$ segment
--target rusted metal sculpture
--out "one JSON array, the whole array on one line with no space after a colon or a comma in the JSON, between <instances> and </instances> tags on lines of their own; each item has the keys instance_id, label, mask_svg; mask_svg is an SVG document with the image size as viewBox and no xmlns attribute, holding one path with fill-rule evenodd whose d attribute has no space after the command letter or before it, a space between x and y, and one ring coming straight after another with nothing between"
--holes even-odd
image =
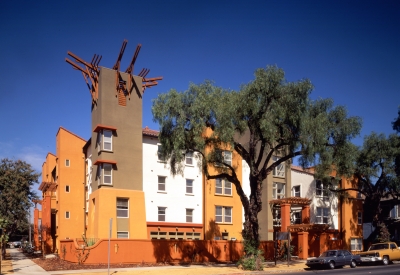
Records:
<instances>
[{"instance_id":1,"label":"rusted metal sculpture","mask_svg":"<svg viewBox=\"0 0 400 275\"><path fill-rule=\"evenodd\" d=\"M72 65L74 69L81 71L82 74L91 94L93 104L97 104L98 96L98 80L100 71L99 66L102 56L95 54L94 55L91 62L88 63L76 55L68 51L67 54L75 60L71 61L70 59L66 58L66 62ZM116 71L116 96L121 92L126 93L130 97L135 82L134 81L133 76L134 66L140 50L141 48L141 44L137 45L135 52L129 66L124 73L129 73L129 82L127 86L125 81L122 77L120 73L120 63L122 58L128 41L124 40L119 54L116 62L112 69ZM138 76L142 78L142 93L144 93L145 89L156 85L159 83L156 81L164 79L163 77L145 78L150 71L148 68L144 68L139 72Z\"/></svg>"}]
</instances>

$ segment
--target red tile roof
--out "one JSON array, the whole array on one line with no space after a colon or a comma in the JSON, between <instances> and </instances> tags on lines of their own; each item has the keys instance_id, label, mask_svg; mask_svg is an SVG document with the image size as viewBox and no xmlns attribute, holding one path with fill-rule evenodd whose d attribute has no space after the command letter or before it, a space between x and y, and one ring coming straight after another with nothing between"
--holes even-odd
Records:
<instances>
[{"instance_id":1,"label":"red tile roof","mask_svg":"<svg viewBox=\"0 0 400 275\"><path fill-rule=\"evenodd\" d=\"M143 127L142 133L143 131L143 135L154 137L158 137L159 135L159 131L153 130L148 128L148 127L147 125L144 129Z\"/></svg>"},{"instance_id":2,"label":"red tile roof","mask_svg":"<svg viewBox=\"0 0 400 275\"><path fill-rule=\"evenodd\" d=\"M315 173L311 170L306 168L304 170L301 166L291 165L291 169L296 171L310 174L314 174Z\"/></svg>"}]
</instances>

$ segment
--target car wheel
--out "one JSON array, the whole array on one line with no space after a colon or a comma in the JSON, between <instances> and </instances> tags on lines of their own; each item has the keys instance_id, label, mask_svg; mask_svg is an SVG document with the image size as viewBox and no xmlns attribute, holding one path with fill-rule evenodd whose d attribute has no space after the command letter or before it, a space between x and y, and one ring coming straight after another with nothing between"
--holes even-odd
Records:
<instances>
[{"instance_id":1,"label":"car wheel","mask_svg":"<svg viewBox=\"0 0 400 275\"><path fill-rule=\"evenodd\" d=\"M389 257L388 256L384 256L382 260L383 265L388 265L389 263Z\"/></svg>"},{"instance_id":2,"label":"car wheel","mask_svg":"<svg viewBox=\"0 0 400 275\"><path fill-rule=\"evenodd\" d=\"M330 261L329 263L329 267L330 269L334 269L335 268L335 264L334 261Z\"/></svg>"},{"instance_id":3,"label":"car wheel","mask_svg":"<svg viewBox=\"0 0 400 275\"><path fill-rule=\"evenodd\" d=\"M356 264L355 260L352 260L350 264L351 269L352 268L356 268L357 264Z\"/></svg>"}]
</instances>

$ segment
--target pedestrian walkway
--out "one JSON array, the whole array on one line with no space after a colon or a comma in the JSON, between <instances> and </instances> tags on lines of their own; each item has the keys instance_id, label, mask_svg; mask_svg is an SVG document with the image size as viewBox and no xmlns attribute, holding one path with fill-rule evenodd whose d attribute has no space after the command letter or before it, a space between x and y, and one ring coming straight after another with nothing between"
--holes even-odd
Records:
<instances>
[{"instance_id":1,"label":"pedestrian walkway","mask_svg":"<svg viewBox=\"0 0 400 275\"><path fill-rule=\"evenodd\" d=\"M220 274L236 274L234 275L243 274L260 274L283 273L294 271L304 271L305 265L305 261L292 261L289 266L284 262L279 262L275 267L275 264L271 262L266 262L266 268L260 272L252 272L240 270L234 265L227 264L205 265L172 266L143 267L127 268L110 268L110 272L106 269L67 270L57 271L46 271L29 259L21 252L17 249L7 249L10 256L11 257L12 267L7 270L2 269L2 274L25 275L35 275L39 274L44 275L64 275L68 274L81 275L106 275L110 274L133 275L156 275L160 274L167 275L202 275L211 274L215 275Z\"/></svg>"},{"instance_id":2,"label":"pedestrian walkway","mask_svg":"<svg viewBox=\"0 0 400 275\"><path fill-rule=\"evenodd\" d=\"M50 274L41 267L37 265L32 261L28 258L21 252L17 249L8 249L8 252L11 258L12 262L12 267L13 273L9 273L9 274L20 275L37 275L43 275Z\"/></svg>"}]
</instances>

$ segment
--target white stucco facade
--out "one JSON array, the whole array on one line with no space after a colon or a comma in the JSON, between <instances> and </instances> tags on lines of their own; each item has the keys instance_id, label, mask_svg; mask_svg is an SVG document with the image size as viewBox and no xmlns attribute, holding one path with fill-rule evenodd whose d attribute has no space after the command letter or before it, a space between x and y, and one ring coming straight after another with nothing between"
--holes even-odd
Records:
<instances>
[{"instance_id":1,"label":"white stucco facade","mask_svg":"<svg viewBox=\"0 0 400 275\"><path fill-rule=\"evenodd\" d=\"M311 199L310 212L310 223L323 223L323 217L319 216L317 208L321 208L328 209L328 224L330 224L330 229L338 229L338 198L328 192L328 196L319 196L316 191L317 189L316 187L317 181L312 173L309 173L305 171L298 171L302 168L293 168L293 166L291 170L292 188L292 196L294 196L294 191L296 187L300 186L300 197Z\"/></svg>"},{"instance_id":2,"label":"white stucco facade","mask_svg":"<svg viewBox=\"0 0 400 275\"><path fill-rule=\"evenodd\" d=\"M165 222L172 223L186 223L186 209L192 209L192 223L202 224L202 213L203 209L202 200L202 175L200 170L197 165L195 157L192 157L192 165L185 165L184 176L180 175L172 176L167 163L158 160L158 147L159 143L157 137L151 137L143 135L143 190L145 194L146 218L147 222L157 222L161 221L159 215L159 208L165 208ZM192 181L192 192L187 193L187 180ZM158 178L162 178L160 186Z\"/></svg>"}]
</instances>

